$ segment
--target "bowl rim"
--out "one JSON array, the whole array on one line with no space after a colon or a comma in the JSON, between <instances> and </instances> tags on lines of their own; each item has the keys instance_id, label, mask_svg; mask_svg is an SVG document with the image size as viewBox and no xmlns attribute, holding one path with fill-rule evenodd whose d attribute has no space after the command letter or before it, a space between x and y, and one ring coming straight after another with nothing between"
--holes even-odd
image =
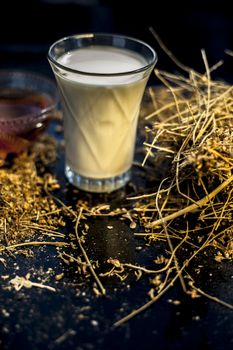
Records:
<instances>
[{"instance_id":1,"label":"bowl rim","mask_svg":"<svg viewBox=\"0 0 233 350\"><path fill-rule=\"evenodd\" d=\"M26 114L22 116L14 118L6 119L8 118L1 118L0 116L0 123L2 124L6 124L13 123L17 122L17 124L23 122L21 123L29 122L35 120L42 121L47 118L47 115L51 112L56 109L59 101L59 95L56 83L50 78L42 74L35 72L27 70L15 69L0 69L0 81L1 81L1 77L8 76L12 76L13 78L13 75L17 76L28 77L26 76L33 78L38 81L40 80L41 81L49 85L53 88L55 93L54 93L53 97L52 95L48 93L49 97L51 97L52 103L48 106L45 108L41 109L38 113L32 114ZM33 90L31 91L41 91L38 89ZM0 84L0 91L1 89L1 83Z\"/></svg>"}]
</instances>

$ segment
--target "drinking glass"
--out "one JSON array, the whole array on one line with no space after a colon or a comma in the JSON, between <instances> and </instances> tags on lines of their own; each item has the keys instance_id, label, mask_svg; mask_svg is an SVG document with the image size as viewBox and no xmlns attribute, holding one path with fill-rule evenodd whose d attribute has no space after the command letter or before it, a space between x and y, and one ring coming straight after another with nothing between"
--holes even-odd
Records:
<instances>
[{"instance_id":1,"label":"drinking glass","mask_svg":"<svg viewBox=\"0 0 233 350\"><path fill-rule=\"evenodd\" d=\"M143 94L149 77L157 60L157 56L154 50L147 44L137 39L125 36L112 34L87 34L75 35L60 39L51 46L48 53L49 62L55 75L60 92L64 117L65 157L65 174L70 183L83 190L93 192L111 192L120 188L129 181L134 154L136 134L139 111Z\"/></svg>"}]
</instances>

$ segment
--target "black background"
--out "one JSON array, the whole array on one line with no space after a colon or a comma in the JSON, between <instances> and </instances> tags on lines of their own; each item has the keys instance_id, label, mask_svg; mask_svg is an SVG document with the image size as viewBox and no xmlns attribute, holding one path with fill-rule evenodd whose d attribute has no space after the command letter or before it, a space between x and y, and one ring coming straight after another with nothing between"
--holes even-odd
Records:
<instances>
[{"instance_id":1,"label":"black background","mask_svg":"<svg viewBox=\"0 0 233 350\"><path fill-rule=\"evenodd\" d=\"M231 8L231 1L224 0L220 1L203 1L199 0L193 1L136 0L132 1L126 0L24 0L16 1L1 1L0 42L0 68L25 66L29 69L40 69L50 73L49 67L46 61L46 54L49 47L55 40L68 35L86 32L112 32L134 36L146 41L153 46L158 53L159 59L157 67L168 70L172 70L176 68L161 50L149 31L150 26L154 28L171 51L184 63L200 72L204 71L200 50L205 48L210 65L214 64L221 59L225 59L226 64L214 75L232 81L233 58L224 54L224 49L233 49L233 12Z\"/></svg>"}]
</instances>

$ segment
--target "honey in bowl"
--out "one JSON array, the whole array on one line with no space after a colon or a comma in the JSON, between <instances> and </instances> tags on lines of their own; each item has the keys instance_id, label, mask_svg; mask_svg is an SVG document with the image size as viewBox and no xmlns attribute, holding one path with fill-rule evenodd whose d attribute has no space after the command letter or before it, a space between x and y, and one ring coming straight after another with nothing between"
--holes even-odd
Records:
<instances>
[{"instance_id":1,"label":"honey in bowl","mask_svg":"<svg viewBox=\"0 0 233 350\"><path fill-rule=\"evenodd\" d=\"M55 114L57 101L57 92L55 84L48 79L35 74L22 72L4 72L0 74L0 157L5 158L8 153L15 153L17 154L21 152L44 131L48 124Z\"/></svg>"}]
</instances>

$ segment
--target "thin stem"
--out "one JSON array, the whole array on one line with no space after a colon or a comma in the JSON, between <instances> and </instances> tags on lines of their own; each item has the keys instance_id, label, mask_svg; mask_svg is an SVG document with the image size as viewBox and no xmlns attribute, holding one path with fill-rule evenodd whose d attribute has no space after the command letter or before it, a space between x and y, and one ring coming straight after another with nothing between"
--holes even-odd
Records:
<instances>
[{"instance_id":1,"label":"thin stem","mask_svg":"<svg viewBox=\"0 0 233 350\"><path fill-rule=\"evenodd\" d=\"M226 302L205 292L199 288L195 287L195 286L191 281L190 286L200 294L213 301L224 306L225 307L229 308L229 309L233 310L233 305Z\"/></svg>"},{"instance_id":2,"label":"thin stem","mask_svg":"<svg viewBox=\"0 0 233 350\"><path fill-rule=\"evenodd\" d=\"M57 242L41 241L34 241L32 242L25 242L12 245L1 247L0 248L0 252L6 250L11 250L20 247L28 246L43 245L61 246L69 246L69 244L64 242Z\"/></svg>"},{"instance_id":3,"label":"thin stem","mask_svg":"<svg viewBox=\"0 0 233 350\"><path fill-rule=\"evenodd\" d=\"M185 65L178 60L174 55L165 45L162 41L158 34L155 31L151 26L149 29L156 40L160 46L163 50L174 63L183 70L189 73L191 69L191 68Z\"/></svg>"},{"instance_id":4,"label":"thin stem","mask_svg":"<svg viewBox=\"0 0 233 350\"><path fill-rule=\"evenodd\" d=\"M100 289L102 294L104 295L106 294L106 290L102 284L99 278L95 272L92 265L84 248L82 244L81 239L79 235L78 230L79 225L82 214L83 208L80 208L80 209L75 225L75 233L77 240L78 244L88 266L92 275Z\"/></svg>"},{"instance_id":5,"label":"thin stem","mask_svg":"<svg viewBox=\"0 0 233 350\"><path fill-rule=\"evenodd\" d=\"M181 216L200 208L205 205L220 192L226 187L233 181L233 175L232 175L228 178L215 189L210 193L203 198L187 207L180 210L176 212L164 217L147 224L146 227L151 228L160 225L165 222L167 222Z\"/></svg>"}]
</instances>

